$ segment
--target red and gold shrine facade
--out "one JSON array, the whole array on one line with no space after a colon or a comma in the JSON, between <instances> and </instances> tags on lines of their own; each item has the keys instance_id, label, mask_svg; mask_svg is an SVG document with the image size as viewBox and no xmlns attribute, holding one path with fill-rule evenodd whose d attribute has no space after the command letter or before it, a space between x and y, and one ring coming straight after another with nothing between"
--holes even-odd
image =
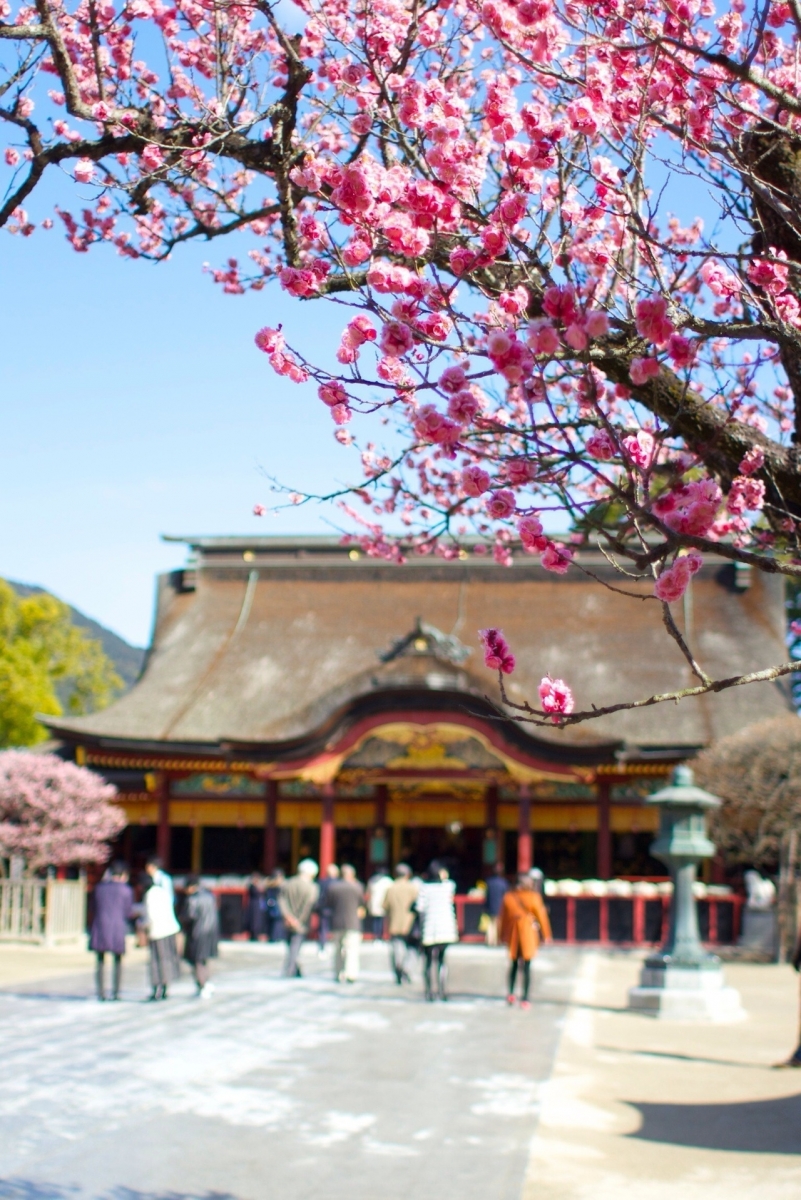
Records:
<instances>
[{"instance_id":1,"label":"red and gold shrine facade","mask_svg":"<svg viewBox=\"0 0 801 1200\"><path fill-rule=\"evenodd\" d=\"M502 626L519 664L508 685L511 700L532 699L545 672L569 680L583 708L690 685L688 664L666 634L648 583L629 582L625 597L604 585L619 581L602 556L586 553L564 578L551 575L522 555L507 569L476 553L450 561L424 556L399 565L378 562L329 538L172 538L191 547L188 566L159 578L153 640L142 677L130 692L101 714L49 723L69 754L115 783L130 821L119 848L134 868L155 849L174 870L227 876L294 866L301 856L353 862L361 873L405 859L418 871L433 857L445 858L464 891L500 860L509 872L535 863L553 878L651 874L660 869L648 855L655 819L643 802L674 766L714 738L789 707L787 691L774 685L640 710L565 730L520 725L499 700L496 678L483 665L476 632L487 625ZM785 617L781 581L768 577L748 578L723 561L707 561L674 617L710 675L733 674L781 660Z\"/></svg>"}]
</instances>

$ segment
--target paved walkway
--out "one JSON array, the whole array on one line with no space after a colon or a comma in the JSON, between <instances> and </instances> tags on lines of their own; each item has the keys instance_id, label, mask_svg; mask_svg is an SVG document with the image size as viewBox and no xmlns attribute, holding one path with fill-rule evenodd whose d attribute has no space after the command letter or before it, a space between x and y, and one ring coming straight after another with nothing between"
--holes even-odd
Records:
<instances>
[{"instance_id":1,"label":"paved walkway","mask_svg":"<svg viewBox=\"0 0 801 1200\"><path fill-rule=\"evenodd\" d=\"M654 1200L794 1200L801 1196L801 1071L771 1069L795 1048L798 1031L798 977L789 966L732 963L725 966L727 981L739 990L748 1018L734 1025L703 1025L660 1021L625 1010L627 988L636 982L640 956L586 953L579 971L552 1078L541 1090L541 1114L522 1200L611 1200L642 1195Z\"/></svg>"},{"instance_id":2,"label":"paved walkway","mask_svg":"<svg viewBox=\"0 0 801 1200\"><path fill-rule=\"evenodd\" d=\"M196 1000L188 977L175 986L167 1004L146 1004L145 952L129 955L124 1003L100 1005L92 999L91 958L79 951L50 952L0 947L0 1049L5 1070L0 1099L0 1197L17 1200L398 1200L430 1193L440 1200L614 1200L643 1193L651 1200L796 1200L801 1194L801 1072L771 1070L795 1045L799 980L789 967L729 964L727 980L740 990L748 1018L735 1026L710 1026L661 1022L625 1010L627 988L636 980L639 955L547 948L537 962L535 1007L527 1014L503 1004L504 953L461 945L451 951L453 996L449 1004L424 1004L419 983L399 990L388 974L385 946L365 950L363 979L351 988L332 984L329 960L305 947L303 981L281 981L279 947L228 946L217 969L217 991L209 1002Z\"/></svg>"},{"instance_id":3,"label":"paved walkway","mask_svg":"<svg viewBox=\"0 0 801 1200\"><path fill-rule=\"evenodd\" d=\"M279 948L228 946L217 969L217 991L209 1001L197 1001L189 978L175 985L167 1003L142 1004L147 991L141 951L128 962L123 1003L102 1005L91 999L91 974L51 970L42 982L13 955L13 972L5 974L0 947L0 1040L5 1078L0 1096L0 1196L26 1200L269 1200L400 1200L430 1192L440 1200L520 1200L541 1085L549 1078L579 953L550 948L540 958L536 972L541 1001L529 1014L508 1010L503 1002L505 954L480 947L453 947L450 1003L424 1004L419 983L399 989L389 975L385 946L365 950L363 978L354 986L334 985L327 962L305 947L303 981L277 979Z\"/></svg>"}]
</instances>

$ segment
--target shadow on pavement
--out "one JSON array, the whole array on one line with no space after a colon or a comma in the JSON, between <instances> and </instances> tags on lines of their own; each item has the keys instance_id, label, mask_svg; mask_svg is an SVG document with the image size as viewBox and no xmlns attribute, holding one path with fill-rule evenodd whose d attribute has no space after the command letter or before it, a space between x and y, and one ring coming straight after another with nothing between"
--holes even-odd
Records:
<instances>
[{"instance_id":1,"label":"shadow on pavement","mask_svg":"<svg viewBox=\"0 0 801 1200\"><path fill-rule=\"evenodd\" d=\"M801 1150L801 1094L788 1097L728 1104L658 1104L625 1102L642 1114L642 1124L638 1132L626 1136L641 1140L708 1149L750 1153L799 1154Z\"/></svg>"},{"instance_id":2,"label":"shadow on pavement","mask_svg":"<svg viewBox=\"0 0 801 1200\"><path fill-rule=\"evenodd\" d=\"M763 1071L770 1068L772 1064L762 1062L708 1057L677 1052L646 1049L639 1049L608 1045L598 1044L595 1049L603 1052L648 1059L652 1058L669 1061L701 1063L707 1065L759 1070Z\"/></svg>"},{"instance_id":3,"label":"shadow on pavement","mask_svg":"<svg viewBox=\"0 0 801 1200\"><path fill-rule=\"evenodd\" d=\"M0 1196L5 1200L69 1200L79 1194L79 1188L19 1179L0 1180ZM103 1192L94 1200L237 1200L232 1194L209 1191L202 1193L180 1193L173 1191L145 1192L120 1186Z\"/></svg>"}]
</instances>

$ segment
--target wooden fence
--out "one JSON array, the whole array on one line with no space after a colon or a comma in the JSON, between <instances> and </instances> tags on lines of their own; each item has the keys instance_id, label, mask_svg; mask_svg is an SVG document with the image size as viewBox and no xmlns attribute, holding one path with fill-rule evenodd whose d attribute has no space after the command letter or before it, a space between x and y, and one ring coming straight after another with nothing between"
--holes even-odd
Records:
<instances>
[{"instance_id":1,"label":"wooden fence","mask_svg":"<svg viewBox=\"0 0 801 1200\"><path fill-rule=\"evenodd\" d=\"M0 941L22 941L51 945L80 939L86 931L86 880L25 879L20 881L0 880Z\"/></svg>"}]
</instances>

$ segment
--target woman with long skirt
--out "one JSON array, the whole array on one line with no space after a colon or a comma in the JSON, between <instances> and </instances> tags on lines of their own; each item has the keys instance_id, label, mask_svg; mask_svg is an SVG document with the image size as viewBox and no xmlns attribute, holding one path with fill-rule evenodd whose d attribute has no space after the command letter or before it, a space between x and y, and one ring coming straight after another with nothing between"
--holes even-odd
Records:
<instances>
[{"instance_id":1,"label":"woman with long skirt","mask_svg":"<svg viewBox=\"0 0 801 1200\"><path fill-rule=\"evenodd\" d=\"M148 878L148 886L144 898L145 921L150 949L150 971L152 990L150 1001L166 1000L168 985L179 976L179 965L176 936L180 928L175 916L172 897L167 889Z\"/></svg>"},{"instance_id":2,"label":"woman with long skirt","mask_svg":"<svg viewBox=\"0 0 801 1200\"><path fill-rule=\"evenodd\" d=\"M508 946L510 962L507 1002L511 1006L517 1002L516 989L518 973L521 979L520 1009L530 1009L529 995L531 976L531 964L542 940L550 940L552 935L548 914L542 897L537 891L530 875L520 875L514 890L507 892L503 900L500 916L500 926L501 938Z\"/></svg>"},{"instance_id":3,"label":"woman with long skirt","mask_svg":"<svg viewBox=\"0 0 801 1200\"><path fill-rule=\"evenodd\" d=\"M434 975L436 980L436 992L442 1001L447 1001L447 971L445 956L448 945L458 942L458 932L454 902L455 886L444 866L435 860L430 865L425 879L420 886L416 903L416 911L421 915L422 933L421 941L425 960L424 976L426 1001L432 1002L435 998Z\"/></svg>"}]
</instances>

